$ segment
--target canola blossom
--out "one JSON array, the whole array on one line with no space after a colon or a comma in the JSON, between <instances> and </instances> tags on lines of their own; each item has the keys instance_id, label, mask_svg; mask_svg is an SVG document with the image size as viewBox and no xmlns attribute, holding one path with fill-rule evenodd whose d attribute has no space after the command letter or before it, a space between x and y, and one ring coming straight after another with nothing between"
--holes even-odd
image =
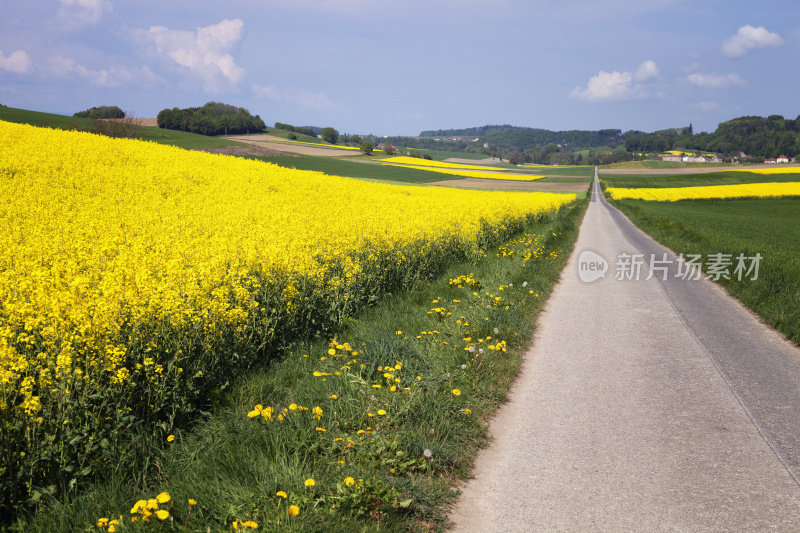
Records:
<instances>
[{"instance_id":1,"label":"canola blossom","mask_svg":"<svg viewBox=\"0 0 800 533\"><path fill-rule=\"evenodd\" d=\"M789 167L760 168L749 169L745 168L735 169L731 171L738 172L747 172L757 174L767 175L774 174L793 174L800 173L800 166L793 166Z\"/></svg>"},{"instance_id":2,"label":"canola blossom","mask_svg":"<svg viewBox=\"0 0 800 533\"><path fill-rule=\"evenodd\" d=\"M460 170L447 169L443 168L418 166L401 164L386 164L386 166L390 166L420 170L431 172L468 177L484 179L491 179L513 181L532 181L546 177L527 174L520 174L502 173L486 171Z\"/></svg>"},{"instance_id":3,"label":"canola blossom","mask_svg":"<svg viewBox=\"0 0 800 533\"><path fill-rule=\"evenodd\" d=\"M506 169L489 166L473 165L437 161L405 156L398 156L381 160L382 162L390 164L407 165L427 167L433 167L451 169L475 170L494 171L503 171Z\"/></svg>"},{"instance_id":4,"label":"canola blossom","mask_svg":"<svg viewBox=\"0 0 800 533\"><path fill-rule=\"evenodd\" d=\"M612 199L638 199L652 201L674 201L690 199L716 199L754 197L800 196L800 182L781 182L779 183L761 183L709 186L682 187L670 188L620 188L608 187L606 191Z\"/></svg>"},{"instance_id":5,"label":"canola blossom","mask_svg":"<svg viewBox=\"0 0 800 533\"><path fill-rule=\"evenodd\" d=\"M252 160L189 151L162 145L0 122L0 307L0 465L0 506L15 506L30 499L30 488L64 483L90 474L108 446L123 445L124 429L139 423L170 436L172 423L186 416L209 392L230 382L235 373L266 354L272 346L349 317L378 295L412 286L416 280L437 274L450 264L480 255L485 247L510 237L535 219L576 199L570 194L490 192L380 184L291 169ZM268 418L272 413L264 407L253 415Z\"/></svg>"}]
</instances>

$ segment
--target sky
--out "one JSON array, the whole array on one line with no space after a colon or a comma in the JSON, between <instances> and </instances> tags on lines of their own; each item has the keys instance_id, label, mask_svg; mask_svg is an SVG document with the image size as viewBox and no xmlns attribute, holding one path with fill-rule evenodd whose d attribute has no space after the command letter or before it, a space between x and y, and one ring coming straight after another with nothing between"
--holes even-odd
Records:
<instances>
[{"instance_id":1,"label":"sky","mask_svg":"<svg viewBox=\"0 0 800 533\"><path fill-rule=\"evenodd\" d=\"M135 117L153 117L163 108L199 106L214 100L247 108L270 125L277 121L298 125L333 126L342 133L413 136L424 130L507 124L555 130L616 128L649 131L693 124L695 131L713 131L720 122L744 115L800 116L800 67L800 14L793 0L406 0L395 2L360 0L227 0L220 2L169 0L0 0L0 104L68 115L93 106L116 105Z\"/></svg>"}]
</instances>

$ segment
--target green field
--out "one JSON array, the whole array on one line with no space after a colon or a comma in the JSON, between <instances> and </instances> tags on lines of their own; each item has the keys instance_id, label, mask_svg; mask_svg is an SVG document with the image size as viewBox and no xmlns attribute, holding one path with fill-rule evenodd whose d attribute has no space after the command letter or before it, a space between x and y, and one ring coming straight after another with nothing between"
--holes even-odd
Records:
<instances>
[{"instance_id":1,"label":"green field","mask_svg":"<svg viewBox=\"0 0 800 533\"><path fill-rule=\"evenodd\" d=\"M604 186L614 187L635 188L689 187L694 186L727 185L750 183L781 182L800 182L800 174L796 173L778 174L761 174L745 172L719 172L717 173L655 176L651 175L601 175L600 179Z\"/></svg>"},{"instance_id":2,"label":"green field","mask_svg":"<svg viewBox=\"0 0 800 533\"><path fill-rule=\"evenodd\" d=\"M735 256L742 252L749 258L760 252L762 258L758 281L720 280L720 284L773 327L780 331L795 343L800 344L800 255L797 250L800 239L800 198L765 199L687 200L676 202L650 202L638 200L622 200L613 202L639 227L675 252L703 254L704 259L710 253L729 253Z\"/></svg>"},{"instance_id":3,"label":"green field","mask_svg":"<svg viewBox=\"0 0 800 533\"><path fill-rule=\"evenodd\" d=\"M30 124L34 126L55 128L56 129L85 129L89 127L90 119L86 118L76 118L62 115L32 111L2 106L0 106L0 119L9 122Z\"/></svg>"},{"instance_id":4,"label":"green field","mask_svg":"<svg viewBox=\"0 0 800 533\"><path fill-rule=\"evenodd\" d=\"M34 512L20 517L13 528L25 532L96 531L97 519L123 517L126 526L118 530L230 531L234 520L254 520L262 531L431 531L444 525L448 505L456 496L454 481L467 477L477 451L486 443L487 422L506 394L530 341L536 321L570 254L587 201L580 201L548 215L525 229L541 238L537 241L507 243L506 256L500 256L496 247L472 262L453 266L434 280L419 280L413 291L392 294L333 333L335 351L347 353L342 360L332 356L327 337L292 344L272 365L256 368L235 382L190 431L176 432L173 444L152 442L152 435L144 435L131 449L150 461L131 473L129 464L109 464L96 484L84 487L82 492L59 503L43 497ZM175 506L169 507L173 522L130 523L130 510L136 500L152 498L163 491L168 492ZM271 422L247 415L258 404L277 408ZM283 422L274 419L282 408L294 403L307 407L309 412L291 411ZM467 274L482 285L456 287L449 280ZM540 257L523 263L524 252L543 247ZM465 350L466 336L484 352ZM290 504L299 506L296 518L286 514ZM317 421L310 415L317 402L322 411ZM507 352L496 349L499 341L507 341ZM197 502L189 517L188 498ZM360 353L346 351L344 342ZM275 495L285 490L287 499ZM345 365L348 371L335 375Z\"/></svg>"},{"instance_id":5,"label":"green field","mask_svg":"<svg viewBox=\"0 0 800 533\"><path fill-rule=\"evenodd\" d=\"M299 133L295 133L288 130L274 128L272 127L268 127L266 133L271 135L289 140L289 136L293 134L296 136L296 141L303 142L315 143L323 145L330 145L329 143L319 138Z\"/></svg>"}]
</instances>

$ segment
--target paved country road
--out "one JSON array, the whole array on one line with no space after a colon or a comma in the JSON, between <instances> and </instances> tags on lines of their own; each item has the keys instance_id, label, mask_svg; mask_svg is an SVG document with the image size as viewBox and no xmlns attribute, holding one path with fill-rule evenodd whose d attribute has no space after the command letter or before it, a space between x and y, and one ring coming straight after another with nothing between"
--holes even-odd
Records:
<instances>
[{"instance_id":1,"label":"paved country road","mask_svg":"<svg viewBox=\"0 0 800 533\"><path fill-rule=\"evenodd\" d=\"M492 445L479 454L473 479L468 482L450 516L458 532L595 531L800 531L800 351L766 326L718 286L706 280L676 280L677 260L671 253L666 282L659 271L648 281L650 254L661 260L666 250L635 227L598 194L593 194L574 252L540 320L534 343L508 399L491 424ZM606 276L586 284L578 276L578 256L589 249L608 261ZM640 280L615 280L617 258L620 253L644 254L646 260Z\"/></svg>"}]
</instances>

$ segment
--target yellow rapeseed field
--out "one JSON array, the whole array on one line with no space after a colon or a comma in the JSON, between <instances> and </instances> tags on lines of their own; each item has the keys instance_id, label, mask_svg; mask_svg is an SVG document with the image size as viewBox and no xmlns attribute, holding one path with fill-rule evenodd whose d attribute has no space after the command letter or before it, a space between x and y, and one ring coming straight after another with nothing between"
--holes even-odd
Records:
<instances>
[{"instance_id":1,"label":"yellow rapeseed field","mask_svg":"<svg viewBox=\"0 0 800 533\"><path fill-rule=\"evenodd\" d=\"M12 507L30 498L35 487L79 481L132 424L146 424L162 441L199 400L225 384L272 345L326 328L387 291L401 290L520 231L528 221L575 199L575 195L489 192L385 185L284 168L257 161L188 151L168 146L0 122L0 347L0 507Z\"/></svg>"},{"instance_id":2,"label":"yellow rapeseed field","mask_svg":"<svg viewBox=\"0 0 800 533\"><path fill-rule=\"evenodd\" d=\"M392 166L432 172L444 174L461 176L484 179L490 179L512 181L531 181L544 178L544 176L540 176L529 174L523 174L501 173L489 171L460 170L432 167L416 166L414 165L388 164L385 166Z\"/></svg>"},{"instance_id":3,"label":"yellow rapeseed field","mask_svg":"<svg viewBox=\"0 0 800 533\"><path fill-rule=\"evenodd\" d=\"M654 201L674 201L690 199L761 197L800 196L800 183L794 182L780 182L778 183L762 183L709 186L682 187L670 188L619 188L609 187L605 190L614 199L638 199Z\"/></svg>"},{"instance_id":4,"label":"yellow rapeseed field","mask_svg":"<svg viewBox=\"0 0 800 533\"><path fill-rule=\"evenodd\" d=\"M738 172L746 172L765 175L776 174L791 174L800 173L800 166L793 166L789 167L761 168L753 169L743 168L731 170Z\"/></svg>"},{"instance_id":5,"label":"yellow rapeseed field","mask_svg":"<svg viewBox=\"0 0 800 533\"><path fill-rule=\"evenodd\" d=\"M493 171L503 171L506 169L489 166L473 165L462 164L430 160L414 157L398 156L381 160L382 162L391 164L404 165L445 168L450 169L476 170Z\"/></svg>"}]
</instances>

